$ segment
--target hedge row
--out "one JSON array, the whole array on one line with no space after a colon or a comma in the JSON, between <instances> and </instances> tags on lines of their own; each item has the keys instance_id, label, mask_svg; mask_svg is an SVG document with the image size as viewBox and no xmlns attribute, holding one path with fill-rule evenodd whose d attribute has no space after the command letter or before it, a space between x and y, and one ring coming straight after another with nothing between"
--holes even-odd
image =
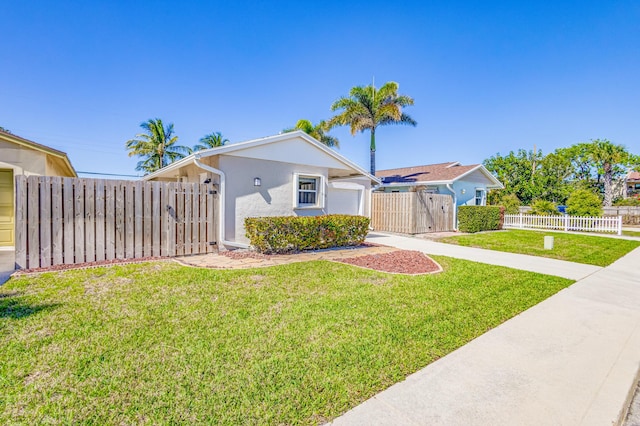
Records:
<instances>
[{"instance_id":1,"label":"hedge row","mask_svg":"<svg viewBox=\"0 0 640 426\"><path fill-rule=\"evenodd\" d=\"M245 218L245 225L246 235L249 239L251 245L258 251L264 253L283 253L292 251L320 249L335 247L360 245L367 235L369 224L369 218L361 216L343 215L323 215L321 216L297 217L293 216L261 217Z\"/></svg>"},{"instance_id":2,"label":"hedge row","mask_svg":"<svg viewBox=\"0 0 640 426\"><path fill-rule=\"evenodd\" d=\"M490 230L497 230L502 228L504 217L504 207L496 206L460 206L458 209L458 227L459 231L472 233Z\"/></svg>"}]
</instances>

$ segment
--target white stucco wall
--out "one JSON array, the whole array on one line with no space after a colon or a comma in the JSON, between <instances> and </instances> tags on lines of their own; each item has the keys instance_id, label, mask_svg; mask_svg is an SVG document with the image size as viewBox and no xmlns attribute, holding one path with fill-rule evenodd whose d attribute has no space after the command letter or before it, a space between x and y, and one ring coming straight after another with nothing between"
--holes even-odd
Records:
<instances>
[{"instance_id":1,"label":"white stucco wall","mask_svg":"<svg viewBox=\"0 0 640 426\"><path fill-rule=\"evenodd\" d=\"M317 215L326 213L326 208L299 209L294 207L294 177L295 173L321 176L324 187L321 192L326 198L327 170L324 168L272 161L221 155L219 159L219 168L226 173L225 216L225 232L227 240L248 244L244 228L244 219L248 217L271 216L300 216ZM261 180L261 187L254 186L254 180L258 176Z\"/></svg>"}]
</instances>

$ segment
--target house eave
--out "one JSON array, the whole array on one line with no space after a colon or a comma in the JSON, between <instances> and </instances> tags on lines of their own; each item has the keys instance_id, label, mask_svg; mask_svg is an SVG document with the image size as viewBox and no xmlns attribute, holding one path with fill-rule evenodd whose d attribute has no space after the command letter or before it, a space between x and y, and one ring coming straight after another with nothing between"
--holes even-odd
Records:
<instances>
[{"instance_id":1,"label":"house eave","mask_svg":"<svg viewBox=\"0 0 640 426\"><path fill-rule=\"evenodd\" d=\"M211 148L206 150L198 151L163 168L141 178L143 180L149 180L160 177L166 177L168 172L174 171L185 165L192 163L194 158L202 158L234 152L259 146L299 137L321 150L349 168L355 171L360 175L369 178L372 182L381 183L380 179L370 174L360 167L327 147L302 131L295 131L276 135L237 143L215 148ZM276 158L272 161L278 161Z\"/></svg>"}]
</instances>

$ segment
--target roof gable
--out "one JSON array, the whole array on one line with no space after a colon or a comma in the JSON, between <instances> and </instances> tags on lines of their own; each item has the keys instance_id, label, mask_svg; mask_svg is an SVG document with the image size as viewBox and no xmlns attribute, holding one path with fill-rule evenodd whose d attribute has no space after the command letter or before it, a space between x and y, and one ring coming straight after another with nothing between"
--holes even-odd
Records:
<instances>
[{"instance_id":1,"label":"roof gable","mask_svg":"<svg viewBox=\"0 0 640 426\"><path fill-rule=\"evenodd\" d=\"M70 161L66 153L21 137L4 131L0 131L0 140L18 145L24 148L30 149L41 152L60 162L64 169L65 167L71 176L76 177L77 174Z\"/></svg>"},{"instance_id":2,"label":"roof gable","mask_svg":"<svg viewBox=\"0 0 640 426\"><path fill-rule=\"evenodd\" d=\"M458 162L449 162L434 164L376 171L376 176L382 179L383 185L390 185L399 186L403 184L411 185L422 184L426 185L433 184L452 183L460 179L467 177L473 180L478 180L480 174L487 180L489 187L502 188L502 184L481 164L463 166Z\"/></svg>"},{"instance_id":3,"label":"roof gable","mask_svg":"<svg viewBox=\"0 0 640 426\"><path fill-rule=\"evenodd\" d=\"M323 167L346 170L350 170L352 167L334 157L319 149L314 145L305 142L299 137L276 141L272 143L256 145L228 152L224 155L227 155L272 161L276 160L281 162L290 163L302 163L309 166Z\"/></svg>"},{"instance_id":4,"label":"roof gable","mask_svg":"<svg viewBox=\"0 0 640 426\"><path fill-rule=\"evenodd\" d=\"M188 156L142 178L144 180L150 180L164 175L185 165L190 164L197 159L218 155L227 155L263 159L271 161L280 161L345 170L351 170L356 174L365 176L375 182L379 182L379 180L354 163L324 145L302 131L296 131L227 145L195 152ZM278 145L277 149L272 149Z\"/></svg>"}]
</instances>

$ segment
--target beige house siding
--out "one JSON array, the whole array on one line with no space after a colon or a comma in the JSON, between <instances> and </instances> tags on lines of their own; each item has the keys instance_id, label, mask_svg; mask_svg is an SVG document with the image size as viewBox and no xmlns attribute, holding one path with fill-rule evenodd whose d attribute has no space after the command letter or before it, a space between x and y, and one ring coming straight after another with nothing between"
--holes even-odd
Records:
<instances>
[{"instance_id":1,"label":"beige house siding","mask_svg":"<svg viewBox=\"0 0 640 426\"><path fill-rule=\"evenodd\" d=\"M46 175L47 169L47 154L34 150L6 141L0 140L0 168L5 169L13 169L14 176L21 175Z\"/></svg>"}]
</instances>

